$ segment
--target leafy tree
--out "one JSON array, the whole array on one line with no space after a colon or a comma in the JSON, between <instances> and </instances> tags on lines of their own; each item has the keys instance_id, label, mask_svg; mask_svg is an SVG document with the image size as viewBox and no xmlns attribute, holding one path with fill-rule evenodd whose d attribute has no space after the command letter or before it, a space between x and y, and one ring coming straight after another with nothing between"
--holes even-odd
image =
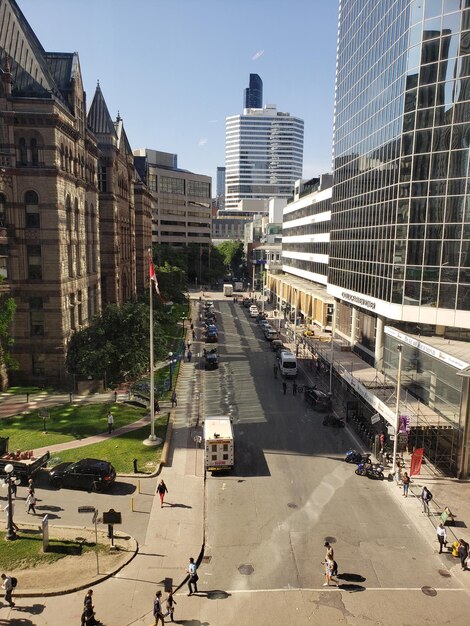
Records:
<instances>
[{"instance_id":1,"label":"leafy tree","mask_svg":"<svg viewBox=\"0 0 470 626\"><path fill-rule=\"evenodd\" d=\"M101 314L94 319L88 328L74 334L70 340L67 356L67 370L79 379L85 379L90 376L97 379L105 378L109 383L116 383L126 379L135 379L147 371L149 366L149 306L145 302L131 301L120 307L116 305L108 305ZM158 317L154 315L154 349L155 359L164 357L168 351L168 342Z\"/></svg>"},{"instance_id":2,"label":"leafy tree","mask_svg":"<svg viewBox=\"0 0 470 626\"><path fill-rule=\"evenodd\" d=\"M177 266L170 265L166 260L163 265L157 266L155 269L160 290L163 300L177 302L182 302L186 299L184 295L187 291L188 287L187 273L183 269Z\"/></svg>"},{"instance_id":3,"label":"leafy tree","mask_svg":"<svg viewBox=\"0 0 470 626\"><path fill-rule=\"evenodd\" d=\"M11 355L10 350L13 343L13 339L10 334L10 326L16 311L16 304L13 298L5 294L0 297L0 388L3 390L8 387L8 381L7 370L17 369L17 364Z\"/></svg>"},{"instance_id":4,"label":"leafy tree","mask_svg":"<svg viewBox=\"0 0 470 626\"><path fill-rule=\"evenodd\" d=\"M218 250L222 256L226 270L230 272L236 276L241 273L244 257L243 243L240 241L225 241L217 246Z\"/></svg>"}]
</instances>

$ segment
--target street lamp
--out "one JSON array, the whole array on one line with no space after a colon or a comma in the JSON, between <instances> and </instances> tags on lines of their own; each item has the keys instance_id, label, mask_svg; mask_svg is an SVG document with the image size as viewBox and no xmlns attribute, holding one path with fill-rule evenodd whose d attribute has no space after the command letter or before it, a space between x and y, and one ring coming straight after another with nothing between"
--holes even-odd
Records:
<instances>
[{"instance_id":1,"label":"street lamp","mask_svg":"<svg viewBox=\"0 0 470 626\"><path fill-rule=\"evenodd\" d=\"M173 354L170 350L170 352L168 352L169 366L169 389L171 392L172 388L172 384L173 364Z\"/></svg>"},{"instance_id":2,"label":"street lamp","mask_svg":"<svg viewBox=\"0 0 470 626\"><path fill-rule=\"evenodd\" d=\"M184 338L185 322L187 318L186 315L184 315L182 316L183 328L183 340Z\"/></svg>"},{"instance_id":3,"label":"street lamp","mask_svg":"<svg viewBox=\"0 0 470 626\"><path fill-rule=\"evenodd\" d=\"M6 539L11 541L17 539L17 536L14 530L15 526L13 519L12 485L16 485L15 486L20 484L20 479L13 475L14 468L12 464L7 464L4 469L6 476L4 480L3 487L6 487L8 490L8 505L7 528Z\"/></svg>"}]
</instances>

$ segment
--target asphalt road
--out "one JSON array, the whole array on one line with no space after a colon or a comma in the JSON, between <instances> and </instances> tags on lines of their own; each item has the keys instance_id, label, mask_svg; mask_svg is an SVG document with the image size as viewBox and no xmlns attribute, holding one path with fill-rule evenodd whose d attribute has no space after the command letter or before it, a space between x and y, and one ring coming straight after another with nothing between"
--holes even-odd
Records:
<instances>
[{"instance_id":1,"label":"asphalt road","mask_svg":"<svg viewBox=\"0 0 470 626\"><path fill-rule=\"evenodd\" d=\"M399 490L395 495L390 485L354 475L354 467L343 462L344 452L353 443L347 430L322 427L322 416L304 402L302 395L293 396L291 386L284 397L281 378L274 379L272 368L275 357L256 322L249 318L247 309L228 301L215 304L221 313L218 317L220 366L218 371L203 372L204 415L230 414L233 418L236 446L236 467L233 473L207 477L207 498L205 563L201 571L205 583L231 596L232 623L251 624L256 613L256 624L346 623L351 624L466 624L470 602L468 594L469 583L457 575L452 557L436 554L436 548L400 507ZM324 540L328 539L334 546L340 574L340 592L323 588ZM219 624L209 604L203 614L209 624ZM279 596L290 588L293 602L279 602Z\"/></svg>"}]
</instances>

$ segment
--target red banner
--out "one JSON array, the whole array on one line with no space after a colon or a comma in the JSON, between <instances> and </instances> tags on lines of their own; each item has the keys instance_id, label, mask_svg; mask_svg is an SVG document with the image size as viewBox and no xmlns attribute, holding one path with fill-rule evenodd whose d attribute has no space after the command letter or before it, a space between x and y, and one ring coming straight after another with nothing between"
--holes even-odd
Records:
<instances>
[{"instance_id":1,"label":"red banner","mask_svg":"<svg viewBox=\"0 0 470 626\"><path fill-rule=\"evenodd\" d=\"M417 448L413 453L411 459L410 472L410 476L416 475L420 474L421 465L422 465L423 452L423 448Z\"/></svg>"}]
</instances>

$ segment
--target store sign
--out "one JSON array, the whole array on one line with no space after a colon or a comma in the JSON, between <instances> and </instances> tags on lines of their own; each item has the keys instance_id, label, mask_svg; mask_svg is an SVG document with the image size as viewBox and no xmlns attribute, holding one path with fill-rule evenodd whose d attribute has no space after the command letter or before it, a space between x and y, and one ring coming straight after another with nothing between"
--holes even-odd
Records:
<instances>
[{"instance_id":1,"label":"store sign","mask_svg":"<svg viewBox=\"0 0 470 626\"><path fill-rule=\"evenodd\" d=\"M392 425L395 425L396 417L392 409L391 409L376 396L372 393L347 371L344 371L342 375L348 384L365 400L388 422Z\"/></svg>"},{"instance_id":2,"label":"store sign","mask_svg":"<svg viewBox=\"0 0 470 626\"><path fill-rule=\"evenodd\" d=\"M399 341L433 357L457 369L461 370L470 366L470 364L425 343L419 340L409 336L387 325L384 330L385 334L391 336Z\"/></svg>"}]
</instances>

